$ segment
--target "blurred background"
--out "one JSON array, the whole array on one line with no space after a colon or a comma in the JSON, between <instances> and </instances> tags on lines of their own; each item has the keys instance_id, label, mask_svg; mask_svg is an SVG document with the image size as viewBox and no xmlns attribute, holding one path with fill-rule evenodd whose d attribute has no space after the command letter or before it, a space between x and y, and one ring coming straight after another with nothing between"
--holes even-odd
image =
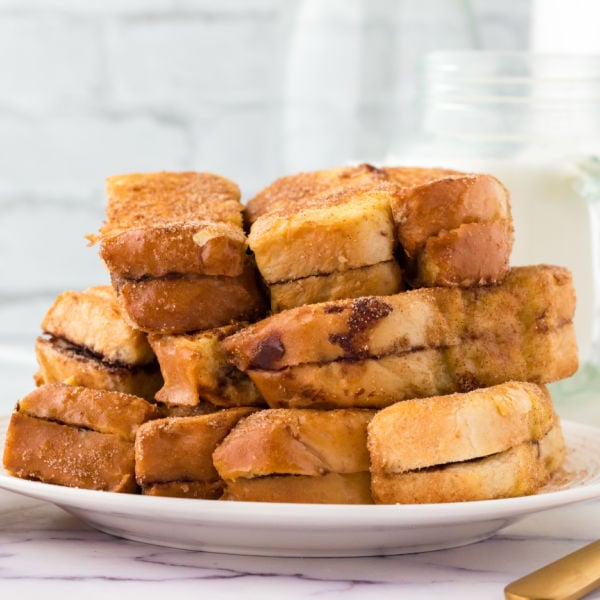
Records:
<instances>
[{"instance_id":1,"label":"blurred background","mask_svg":"<svg viewBox=\"0 0 600 600\"><path fill-rule=\"evenodd\" d=\"M420 76L423 55L433 50L462 49L526 50L549 39L555 45L563 43L567 25L561 22L561 37L538 16L540 2L523 0L89 0L0 0L0 363L5 381L1 408L9 410L17 396L28 391L35 366L32 346L44 313L59 292L109 281L94 247L87 247L84 235L96 231L103 220L105 176L124 172L187 169L217 172L238 182L246 198L282 174L358 161L380 162L411 147L421 135Z\"/></svg>"}]
</instances>

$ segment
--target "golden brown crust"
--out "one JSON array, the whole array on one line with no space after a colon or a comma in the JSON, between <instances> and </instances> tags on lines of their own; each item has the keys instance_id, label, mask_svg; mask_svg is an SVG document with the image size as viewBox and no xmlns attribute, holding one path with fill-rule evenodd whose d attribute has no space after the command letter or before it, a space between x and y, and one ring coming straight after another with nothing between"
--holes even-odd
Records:
<instances>
[{"instance_id":1,"label":"golden brown crust","mask_svg":"<svg viewBox=\"0 0 600 600\"><path fill-rule=\"evenodd\" d=\"M400 186L397 193L392 198L392 210L398 233L398 238L404 250L409 256L414 257L425 245L428 239L437 235L441 232L459 228L462 224L477 223L490 223L498 220L511 221L508 190L492 175L456 173L450 176L437 179L416 187Z\"/></svg>"},{"instance_id":2,"label":"golden brown crust","mask_svg":"<svg viewBox=\"0 0 600 600\"><path fill-rule=\"evenodd\" d=\"M138 397L113 391L99 390L56 383L42 386L33 391L19 401L17 408L18 412L34 417L57 422L76 427L90 429L101 433L112 434L128 441L133 441L138 427L143 423L160 415L156 406Z\"/></svg>"},{"instance_id":3,"label":"golden brown crust","mask_svg":"<svg viewBox=\"0 0 600 600\"><path fill-rule=\"evenodd\" d=\"M372 472L372 492L376 503L383 504L403 503L407 504L472 501L528 495L537 492L550 478L564 460L565 450L560 425L556 425L545 437L538 440L522 443L500 453L466 462L452 463L442 467L402 473L388 473Z\"/></svg>"},{"instance_id":4,"label":"golden brown crust","mask_svg":"<svg viewBox=\"0 0 600 600\"><path fill-rule=\"evenodd\" d=\"M133 492L137 490L134 469L134 437L141 424L158 416L158 409L141 398L120 393L59 384L47 384L33 391L19 402L9 424L3 458L6 469L15 476L68 486L120 492Z\"/></svg>"},{"instance_id":5,"label":"golden brown crust","mask_svg":"<svg viewBox=\"0 0 600 600\"><path fill-rule=\"evenodd\" d=\"M157 364L132 366L107 363L96 357L82 352L80 348L73 346L58 338L47 339L38 337L35 343L35 350L39 369L35 376L36 385L41 385L49 383L67 383L73 385L121 392L141 397L147 400L153 400L156 393L161 387L163 380Z\"/></svg>"},{"instance_id":6,"label":"golden brown crust","mask_svg":"<svg viewBox=\"0 0 600 600\"><path fill-rule=\"evenodd\" d=\"M572 321L575 307L575 296L570 271L560 267L541 265L513 268L503 284L468 289L448 288L419 289L388 296L341 300L299 307L282 312L256 323L225 339L223 344L234 364L241 369L275 370L305 363L323 363L343 359L355 360L428 348L456 346L463 340L489 337L506 342L519 342L527 332L552 330Z\"/></svg>"},{"instance_id":7,"label":"golden brown crust","mask_svg":"<svg viewBox=\"0 0 600 600\"><path fill-rule=\"evenodd\" d=\"M132 279L150 276L161 277L171 273L237 276L242 272L245 260L245 238L242 228L242 208L239 189L232 181L214 174L189 172L162 172L115 176L107 179L107 220L101 229L101 255L113 276Z\"/></svg>"},{"instance_id":8,"label":"golden brown crust","mask_svg":"<svg viewBox=\"0 0 600 600\"><path fill-rule=\"evenodd\" d=\"M171 223L132 228L102 237L100 255L111 273L130 279L138 279L146 276L161 277L171 273L237 276L242 272L246 259L246 238L240 226L229 223L216 223L196 220L192 222Z\"/></svg>"},{"instance_id":9,"label":"golden brown crust","mask_svg":"<svg viewBox=\"0 0 600 600\"><path fill-rule=\"evenodd\" d=\"M546 388L533 384L514 381L469 392L407 400L396 403L378 412L368 425L368 444L373 472L399 473L434 466L465 461L505 451L522 443L540 439L553 427L555 417L552 401Z\"/></svg>"},{"instance_id":10,"label":"golden brown crust","mask_svg":"<svg viewBox=\"0 0 600 600\"><path fill-rule=\"evenodd\" d=\"M394 259L372 265L324 275L313 276L281 283L273 284L269 287L271 307L272 312L278 312L306 304L313 304L325 301L374 295L389 295L397 293L403 289L401 269Z\"/></svg>"},{"instance_id":11,"label":"golden brown crust","mask_svg":"<svg viewBox=\"0 0 600 600\"><path fill-rule=\"evenodd\" d=\"M223 482L219 480L210 482L202 481L175 481L149 484L141 488L141 494L152 496L204 499L212 499L216 500L221 498L223 491Z\"/></svg>"},{"instance_id":12,"label":"golden brown crust","mask_svg":"<svg viewBox=\"0 0 600 600\"><path fill-rule=\"evenodd\" d=\"M362 164L355 166L348 166L310 172L305 172L280 178L254 196L247 204L244 210L248 223L254 223L260 216L269 215L287 216L315 206L332 206L345 202L343 192L347 189L362 189L392 183L403 186L416 186L457 172L444 169L436 169L412 167L378 168L368 164Z\"/></svg>"},{"instance_id":13,"label":"golden brown crust","mask_svg":"<svg viewBox=\"0 0 600 600\"><path fill-rule=\"evenodd\" d=\"M258 269L269 284L369 265L391 259L391 246L381 242L398 239L414 286L468 286L495 283L506 277L513 240L513 229L507 191L495 177L483 174L469 174L446 170L404 167L375 168L368 164L299 174L279 179L250 201L245 210L251 226L249 244L256 256ZM390 234L391 224L396 234Z\"/></svg>"},{"instance_id":14,"label":"golden brown crust","mask_svg":"<svg viewBox=\"0 0 600 600\"><path fill-rule=\"evenodd\" d=\"M206 220L229 223L242 227L242 223L239 187L235 183L221 176L209 173L189 172L157 172L120 175L107 178L106 187L108 202L106 211L108 220L102 228L102 234L109 234L116 230L142 226L199 220Z\"/></svg>"},{"instance_id":15,"label":"golden brown crust","mask_svg":"<svg viewBox=\"0 0 600 600\"><path fill-rule=\"evenodd\" d=\"M133 281L113 279L113 285L117 288L119 297L132 323L141 330L152 333L182 333L222 326L234 321L247 320L254 320L264 314L264 300L259 289L254 270L249 265L240 277L192 276L171 277Z\"/></svg>"},{"instance_id":16,"label":"golden brown crust","mask_svg":"<svg viewBox=\"0 0 600 600\"><path fill-rule=\"evenodd\" d=\"M222 499L229 500L263 502L304 503L321 504L373 504L370 488L370 475L368 471L356 473L327 473L319 477L298 475L269 476L252 479L240 479L229 482Z\"/></svg>"},{"instance_id":17,"label":"golden brown crust","mask_svg":"<svg viewBox=\"0 0 600 600\"><path fill-rule=\"evenodd\" d=\"M496 283L505 277L509 269L509 260L513 242L513 230L508 191L496 178L485 174L453 174L415 187L401 187L391 199L392 214L397 228L397 237L406 257L408 273L412 275L412 286L457 286L466 287Z\"/></svg>"},{"instance_id":18,"label":"golden brown crust","mask_svg":"<svg viewBox=\"0 0 600 600\"><path fill-rule=\"evenodd\" d=\"M226 482L272 475L303 475L318 477L331 472L346 474L367 471L370 466L366 443L367 424L374 415L374 411L356 409L329 411L279 409L260 411L250 416L237 425L213 454L214 465L221 476Z\"/></svg>"},{"instance_id":19,"label":"golden brown crust","mask_svg":"<svg viewBox=\"0 0 600 600\"><path fill-rule=\"evenodd\" d=\"M248 237L248 244L254 253L259 271L268 284L298 279L304 277L361 267L393 259L395 237L390 205L390 189L368 189L364 190L347 190L339 194L336 203L324 203L285 215L269 214L260 218L253 224Z\"/></svg>"},{"instance_id":20,"label":"golden brown crust","mask_svg":"<svg viewBox=\"0 0 600 600\"><path fill-rule=\"evenodd\" d=\"M157 356L164 379L164 386L156 396L157 401L170 405L183 405L194 406L205 400L219 406L227 407L238 406L257 406L264 405L262 398L248 376L229 363L225 352L220 343L223 338L239 330L244 324L239 323L202 331L186 335L165 335L151 334L148 339Z\"/></svg>"},{"instance_id":21,"label":"golden brown crust","mask_svg":"<svg viewBox=\"0 0 600 600\"><path fill-rule=\"evenodd\" d=\"M512 247L512 223L505 219L487 223L467 223L448 231L444 231L427 239L425 245L416 262L416 277L412 283L418 287L449 286L471 287L495 283L504 279L509 271L509 260Z\"/></svg>"},{"instance_id":22,"label":"golden brown crust","mask_svg":"<svg viewBox=\"0 0 600 600\"><path fill-rule=\"evenodd\" d=\"M7 433L3 459L5 469L13 476L66 486L108 491L132 493L136 491L133 444L115 435L73 427L33 417L21 412L12 414Z\"/></svg>"},{"instance_id":23,"label":"golden brown crust","mask_svg":"<svg viewBox=\"0 0 600 600\"><path fill-rule=\"evenodd\" d=\"M44 332L58 338L62 338L95 354L109 362L127 365L139 365L152 363L155 359L154 354L147 341L145 334L131 327L122 312L113 289L109 286L95 286L82 291L66 291L59 295L43 319L42 328Z\"/></svg>"},{"instance_id":24,"label":"golden brown crust","mask_svg":"<svg viewBox=\"0 0 600 600\"><path fill-rule=\"evenodd\" d=\"M251 414L256 409L248 408L233 408L199 416L161 419L148 422L139 428L135 439L136 480L143 490L156 484L163 484L177 482L205 482L207 490L214 490L223 486L213 465L212 453L239 420Z\"/></svg>"},{"instance_id":25,"label":"golden brown crust","mask_svg":"<svg viewBox=\"0 0 600 600\"><path fill-rule=\"evenodd\" d=\"M486 337L479 340L465 340L455 347L417 350L411 352L357 360L341 360L320 364L313 363L301 364L275 371L252 369L248 373L270 407L309 408L329 409L355 407L370 408L383 408L401 400L457 392L464 392L513 380L546 383L559 380L574 374L578 365L574 326L570 323L549 331L532 331L527 337L513 337L508 341Z\"/></svg>"}]
</instances>

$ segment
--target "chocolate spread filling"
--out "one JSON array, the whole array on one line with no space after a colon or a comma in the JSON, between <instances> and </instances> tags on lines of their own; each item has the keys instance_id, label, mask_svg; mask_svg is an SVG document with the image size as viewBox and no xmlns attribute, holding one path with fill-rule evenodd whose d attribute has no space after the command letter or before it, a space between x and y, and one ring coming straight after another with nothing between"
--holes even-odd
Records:
<instances>
[{"instance_id":1,"label":"chocolate spread filling","mask_svg":"<svg viewBox=\"0 0 600 600\"><path fill-rule=\"evenodd\" d=\"M268 370L272 364L282 358L285 353L285 348L279 335L275 332L259 342L255 348L249 367L255 369L264 369Z\"/></svg>"},{"instance_id":2,"label":"chocolate spread filling","mask_svg":"<svg viewBox=\"0 0 600 600\"><path fill-rule=\"evenodd\" d=\"M80 360L91 360L102 363L102 366L108 370L116 371L117 370L127 370L131 372L142 370L150 372L154 371L158 366L156 361L148 364L140 365L134 365L117 361L109 361L101 354L92 350L85 346L77 345L65 338L53 336L49 336L48 340L52 345L56 351Z\"/></svg>"},{"instance_id":3,"label":"chocolate spread filling","mask_svg":"<svg viewBox=\"0 0 600 600\"><path fill-rule=\"evenodd\" d=\"M391 313L393 309L390 305L374 297L363 297L352 301L350 314L348 318L348 330L346 333L332 334L328 337L332 344L337 344L344 350L345 354L344 358L355 360L363 359L369 357L369 346L367 342L367 332L376 322Z\"/></svg>"}]
</instances>

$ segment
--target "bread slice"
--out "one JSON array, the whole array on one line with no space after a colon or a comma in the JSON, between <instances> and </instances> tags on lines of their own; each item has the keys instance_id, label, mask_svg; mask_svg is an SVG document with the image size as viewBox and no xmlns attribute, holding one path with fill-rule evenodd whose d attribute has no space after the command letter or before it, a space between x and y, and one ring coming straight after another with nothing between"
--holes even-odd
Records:
<instances>
[{"instance_id":1,"label":"bread slice","mask_svg":"<svg viewBox=\"0 0 600 600\"><path fill-rule=\"evenodd\" d=\"M513 230L508 190L492 175L480 174L451 173L431 181L416 185L405 184L405 168L391 168L386 171L399 184L397 193L391 197L391 204L398 240L406 258L406 265L413 286L449 286L458 285L464 287L494 283L503 279L508 272L513 239Z\"/></svg>"},{"instance_id":2,"label":"bread slice","mask_svg":"<svg viewBox=\"0 0 600 600\"><path fill-rule=\"evenodd\" d=\"M73 385L121 392L138 396L152 401L163 384L163 379L156 362L142 365L129 365L108 362L60 338L51 338L38 337L35 342L35 351L39 368L34 378L36 385L43 385L47 383L66 383Z\"/></svg>"},{"instance_id":3,"label":"bread slice","mask_svg":"<svg viewBox=\"0 0 600 600\"><path fill-rule=\"evenodd\" d=\"M467 174L449 170L402 167L375 168L368 164L300 174L281 178L255 196L246 206L245 213L251 226L248 242L255 254L259 270L269 286L312 276L345 271L393 259L395 241L401 242L399 250L413 286L472 286L499 282L506 276L513 242L513 230L507 191L496 178L482 174Z\"/></svg>"},{"instance_id":4,"label":"bread slice","mask_svg":"<svg viewBox=\"0 0 600 600\"><path fill-rule=\"evenodd\" d=\"M328 204L333 206L337 201L335 193L349 188L358 189L372 188L382 184L392 183L407 187L413 187L434 180L459 173L451 170L413 167L380 168L365 163L355 166L346 166L285 176L278 179L266 188L257 193L245 206L244 215L251 225L261 217L269 215L283 216L299 212L307 208Z\"/></svg>"},{"instance_id":5,"label":"bread slice","mask_svg":"<svg viewBox=\"0 0 600 600\"><path fill-rule=\"evenodd\" d=\"M513 379L541 383L556 381L572 375L578 368L577 350L573 325L569 323L551 331L531 330L527 336L518 336L509 341L486 337L479 340L466 340L450 348L432 348L357 360L339 360L326 363L305 363L277 370L251 369L247 371L270 408L309 408L330 409L356 407L367 408L384 408L400 400L469 391L477 388L499 384Z\"/></svg>"},{"instance_id":6,"label":"bread slice","mask_svg":"<svg viewBox=\"0 0 600 600\"><path fill-rule=\"evenodd\" d=\"M540 440L524 442L505 451L481 458L421 470L395 474L383 473L373 473L372 480L373 496L377 504L404 504L458 502L494 499L530 495L538 492L561 466L565 455L565 446L560 427L558 424Z\"/></svg>"},{"instance_id":7,"label":"bread slice","mask_svg":"<svg viewBox=\"0 0 600 600\"><path fill-rule=\"evenodd\" d=\"M415 287L450 286L468 287L499 282L503 280L509 271L509 259L512 248L513 234L512 221L505 219L487 223L466 223L449 231L444 230L435 236L428 238L416 261L407 261L409 275L412 271L411 285Z\"/></svg>"},{"instance_id":8,"label":"bread slice","mask_svg":"<svg viewBox=\"0 0 600 600\"><path fill-rule=\"evenodd\" d=\"M255 369L272 371L307 363L325 363L337 360L359 360L424 349L457 346L462 340L492 338L499 341L515 341L532 332L553 330L572 321L575 307L575 296L571 273L563 267L541 265L513 268L503 284L465 289L451 288L418 289L389 296L377 296L335 301L299 307L284 311L256 323L225 339L223 344L234 364L242 370Z\"/></svg>"},{"instance_id":9,"label":"bread slice","mask_svg":"<svg viewBox=\"0 0 600 600\"><path fill-rule=\"evenodd\" d=\"M155 357L144 333L131 327L121 309L113 289L109 286L94 286L81 291L66 291L59 295L44 317L41 325L43 332L57 338L64 339L75 345L86 349L91 353L103 357L107 362L131 365L149 364L155 361Z\"/></svg>"},{"instance_id":10,"label":"bread slice","mask_svg":"<svg viewBox=\"0 0 600 600\"><path fill-rule=\"evenodd\" d=\"M116 176L107 180L107 220L101 229L101 256L109 269L113 286L118 291L120 300L134 327L148 332L179 333L223 325L233 320L257 317L263 309L264 303L259 290L255 265L247 251L239 189L233 182L214 174L187 172L182 173L162 172ZM216 303L208 298L222 297L224 301Z\"/></svg>"},{"instance_id":11,"label":"bread slice","mask_svg":"<svg viewBox=\"0 0 600 600\"><path fill-rule=\"evenodd\" d=\"M252 266L247 264L243 273L237 277L191 275L144 279L137 281L113 278L113 284L132 324L144 332L169 334L183 333L222 326L234 321L246 320L251 321L264 315L264 301Z\"/></svg>"},{"instance_id":12,"label":"bread slice","mask_svg":"<svg viewBox=\"0 0 600 600\"><path fill-rule=\"evenodd\" d=\"M390 206L391 189L349 189L322 198L320 205L306 207L301 210L292 209L286 215L270 214L255 221L248 237L248 243L256 258L257 267L268 285L310 276L347 270L392 260L395 242L394 228Z\"/></svg>"},{"instance_id":13,"label":"bread slice","mask_svg":"<svg viewBox=\"0 0 600 600\"><path fill-rule=\"evenodd\" d=\"M222 495L224 485L213 465L212 453L239 420L251 414L255 409L244 407L223 410L206 415L176 418L168 418L151 421L141 426L137 432L135 444L135 465L136 479L144 494L153 495L217 499Z\"/></svg>"},{"instance_id":14,"label":"bread slice","mask_svg":"<svg viewBox=\"0 0 600 600\"><path fill-rule=\"evenodd\" d=\"M398 473L434 466L465 461L502 452L522 443L541 439L554 425L555 415L551 398L546 388L530 383L512 381L498 385L469 392L415 399L398 402L378 412L368 426L370 458L372 471Z\"/></svg>"},{"instance_id":15,"label":"bread slice","mask_svg":"<svg viewBox=\"0 0 600 600\"><path fill-rule=\"evenodd\" d=\"M355 298L367 295L389 295L397 293L403 289L402 272L395 260L389 260L372 265L341 271L337 271L330 274L310 276L292 281L272 284L269 288L271 307L271 312L278 312L299 306L333 300L348 298Z\"/></svg>"},{"instance_id":16,"label":"bread slice","mask_svg":"<svg viewBox=\"0 0 600 600\"><path fill-rule=\"evenodd\" d=\"M374 411L353 409L332 411L292 410L263 410L250 416L235 427L213 454L215 467L228 486L224 499L236 500L325 503L370 503L369 476L369 457L366 445L367 424L374 415Z\"/></svg>"},{"instance_id":17,"label":"bread slice","mask_svg":"<svg viewBox=\"0 0 600 600\"><path fill-rule=\"evenodd\" d=\"M164 386L156 395L156 400L169 406L195 406L205 400L215 405L224 407L264 405L264 401L253 383L248 376L229 363L220 342L224 337L238 331L244 323L237 323L218 328L206 330L186 335L166 335L150 334L149 341L158 359L164 380Z\"/></svg>"},{"instance_id":18,"label":"bread slice","mask_svg":"<svg viewBox=\"0 0 600 600\"><path fill-rule=\"evenodd\" d=\"M115 176L107 178L107 220L101 229L101 256L114 276L130 279L139 279L146 276L161 277L171 273L237 276L241 274L245 261L246 240L242 228L242 208L238 186L226 178L208 173L184 172L161 172Z\"/></svg>"},{"instance_id":19,"label":"bread slice","mask_svg":"<svg viewBox=\"0 0 600 600\"><path fill-rule=\"evenodd\" d=\"M133 395L59 384L49 384L38 388L19 402L9 424L3 458L5 470L18 477L67 486L121 492L133 492L137 490L134 469L134 441L137 430L144 422L159 416L157 407Z\"/></svg>"},{"instance_id":20,"label":"bread slice","mask_svg":"<svg viewBox=\"0 0 600 600\"><path fill-rule=\"evenodd\" d=\"M121 310L115 294L110 286L95 286L82 291L68 291L61 293L43 319L42 326L45 335L37 339L35 346L39 369L35 377L37 384L62 382L94 388L118 391L152 399L162 384L162 378L153 352L144 333L131 327Z\"/></svg>"},{"instance_id":21,"label":"bread slice","mask_svg":"<svg viewBox=\"0 0 600 600\"><path fill-rule=\"evenodd\" d=\"M499 385L466 393L399 402L377 413L368 426L368 447L370 452L373 496L378 503L411 503L459 501L503 497L534 493L563 461L564 447L560 426L550 396L544 387L522 382L508 382Z\"/></svg>"}]
</instances>

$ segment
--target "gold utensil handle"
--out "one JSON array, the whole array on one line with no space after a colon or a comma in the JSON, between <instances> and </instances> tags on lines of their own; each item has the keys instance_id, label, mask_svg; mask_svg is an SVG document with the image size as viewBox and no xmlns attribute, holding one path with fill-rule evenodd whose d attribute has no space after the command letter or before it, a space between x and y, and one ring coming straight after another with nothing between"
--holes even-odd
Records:
<instances>
[{"instance_id":1,"label":"gold utensil handle","mask_svg":"<svg viewBox=\"0 0 600 600\"><path fill-rule=\"evenodd\" d=\"M524 577L509 584L504 590L506 600L577 600L600 586L600 539Z\"/></svg>"}]
</instances>

